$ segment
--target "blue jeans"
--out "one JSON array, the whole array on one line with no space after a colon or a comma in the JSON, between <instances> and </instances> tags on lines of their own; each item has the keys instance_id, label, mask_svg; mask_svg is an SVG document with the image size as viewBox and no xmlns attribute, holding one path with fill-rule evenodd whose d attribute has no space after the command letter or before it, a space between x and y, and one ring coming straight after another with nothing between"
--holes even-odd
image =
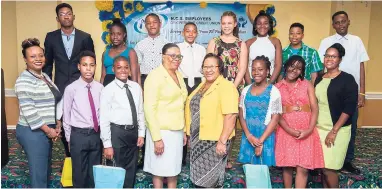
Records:
<instances>
[{"instance_id":1,"label":"blue jeans","mask_svg":"<svg viewBox=\"0 0 382 189\"><path fill-rule=\"evenodd\" d=\"M52 144L52 140L49 139L43 131L39 129L33 130L28 126L16 125L16 136L18 141L22 147L26 154L28 161L31 183L31 188L48 188L48 184L51 171ZM54 128L54 125L50 125L50 127Z\"/></svg>"},{"instance_id":2,"label":"blue jeans","mask_svg":"<svg viewBox=\"0 0 382 189\"><path fill-rule=\"evenodd\" d=\"M349 163L353 161L354 160L355 142L356 134L357 130L358 112L358 108L357 108L352 117L351 133L351 137L348 148L345 160L345 163Z\"/></svg>"}]
</instances>

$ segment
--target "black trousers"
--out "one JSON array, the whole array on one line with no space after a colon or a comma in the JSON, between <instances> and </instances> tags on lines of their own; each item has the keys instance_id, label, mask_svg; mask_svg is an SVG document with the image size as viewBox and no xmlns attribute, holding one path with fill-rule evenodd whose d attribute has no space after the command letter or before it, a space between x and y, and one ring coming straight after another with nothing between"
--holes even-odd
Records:
<instances>
[{"instance_id":1,"label":"black trousers","mask_svg":"<svg viewBox=\"0 0 382 189\"><path fill-rule=\"evenodd\" d=\"M111 130L111 140L114 152L114 159L117 167L125 168L126 172L124 184L123 188L134 188L134 186L136 175L138 160L138 153L139 149L137 145L138 133L138 127L136 126L131 129L125 129L118 126L112 124L110 128Z\"/></svg>"},{"instance_id":2,"label":"black trousers","mask_svg":"<svg viewBox=\"0 0 382 189\"><path fill-rule=\"evenodd\" d=\"M62 127L61 132L61 140L63 144L65 152L66 157L71 157L71 154L69 150L69 145L66 139L65 135L65 131Z\"/></svg>"},{"instance_id":3,"label":"black trousers","mask_svg":"<svg viewBox=\"0 0 382 189\"><path fill-rule=\"evenodd\" d=\"M95 132L93 128L88 128L84 129L80 128L72 127L70 138L70 149L72 156L72 171L73 188L95 188L93 173L93 165L97 165L101 164L102 154L100 135L100 132Z\"/></svg>"}]
</instances>

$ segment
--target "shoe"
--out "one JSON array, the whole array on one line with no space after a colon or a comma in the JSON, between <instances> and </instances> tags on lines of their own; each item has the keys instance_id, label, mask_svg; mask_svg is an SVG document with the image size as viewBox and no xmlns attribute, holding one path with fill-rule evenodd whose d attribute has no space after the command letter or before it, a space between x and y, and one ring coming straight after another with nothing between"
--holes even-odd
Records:
<instances>
[{"instance_id":1,"label":"shoe","mask_svg":"<svg viewBox=\"0 0 382 189\"><path fill-rule=\"evenodd\" d=\"M361 174L360 168L359 170L357 167L355 167L351 162L348 162L344 163L344 164L341 170L345 172L349 172L355 174Z\"/></svg>"},{"instance_id":2,"label":"shoe","mask_svg":"<svg viewBox=\"0 0 382 189\"><path fill-rule=\"evenodd\" d=\"M319 169L315 169L313 170L309 170L309 174L312 176L318 176L319 174Z\"/></svg>"}]
</instances>

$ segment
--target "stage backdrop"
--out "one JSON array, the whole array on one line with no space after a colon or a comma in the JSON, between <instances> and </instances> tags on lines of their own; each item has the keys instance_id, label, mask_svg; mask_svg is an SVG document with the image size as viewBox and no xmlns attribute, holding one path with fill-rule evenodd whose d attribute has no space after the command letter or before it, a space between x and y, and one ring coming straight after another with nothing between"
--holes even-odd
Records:
<instances>
[{"instance_id":1,"label":"stage backdrop","mask_svg":"<svg viewBox=\"0 0 382 189\"><path fill-rule=\"evenodd\" d=\"M260 10L265 10L273 19L275 29L277 24L276 19L272 16L275 12L275 8L273 5L259 4L242 4L238 2L231 4L205 3L207 2L195 3L172 3L170 0L165 3L147 3L140 1L96 1L95 4L99 11L99 18L102 23L103 32L102 39L106 45L110 45L110 39L108 30L113 18L120 18L126 26L128 35L128 46L133 47L138 42L147 36L147 32L145 28L144 21L146 15L153 12L160 16L162 23L161 34L170 41L175 43L182 42L183 38L181 34L185 23L190 22L194 22L198 27L199 34L196 42L206 47L210 39L220 35L220 18L224 11L232 11L237 15L239 30L239 37L244 40L253 37L252 32L253 27L252 22ZM278 35L276 30L274 35Z\"/></svg>"}]
</instances>

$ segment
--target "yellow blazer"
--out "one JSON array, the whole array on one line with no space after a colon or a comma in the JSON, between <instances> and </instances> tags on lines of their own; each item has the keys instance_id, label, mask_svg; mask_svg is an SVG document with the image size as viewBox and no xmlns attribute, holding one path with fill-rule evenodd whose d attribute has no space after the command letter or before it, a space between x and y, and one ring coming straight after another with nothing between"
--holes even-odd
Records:
<instances>
[{"instance_id":1,"label":"yellow blazer","mask_svg":"<svg viewBox=\"0 0 382 189\"><path fill-rule=\"evenodd\" d=\"M157 141L162 139L161 135L160 130L183 130L185 125L184 112L184 105L187 98L187 89L182 76L180 72L177 71L176 74L180 84L181 88L176 84L167 71L161 64L159 67L151 71L147 77L144 84L144 109L147 126L149 130L152 137L153 141Z\"/></svg>"},{"instance_id":2,"label":"yellow blazer","mask_svg":"<svg viewBox=\"0 0 382 189\"><path fill-rule=\"evenodd\" d=\"M201 99L200 106L200 125L199 140L209 140L218 141L223 130L223 126L224 116L226 114L238 113L239 94L233 83L223 78L223 76L219 76L205 93ZM187 99L186 104L185 114L186 122L186 129L187 135L190 135L191 119L190 101L195 94L199 92L199 90L205 82L204 80L190 95ZM228 137L231 138L235 135L235 131Z\"/></svg>"}]
</instances>

